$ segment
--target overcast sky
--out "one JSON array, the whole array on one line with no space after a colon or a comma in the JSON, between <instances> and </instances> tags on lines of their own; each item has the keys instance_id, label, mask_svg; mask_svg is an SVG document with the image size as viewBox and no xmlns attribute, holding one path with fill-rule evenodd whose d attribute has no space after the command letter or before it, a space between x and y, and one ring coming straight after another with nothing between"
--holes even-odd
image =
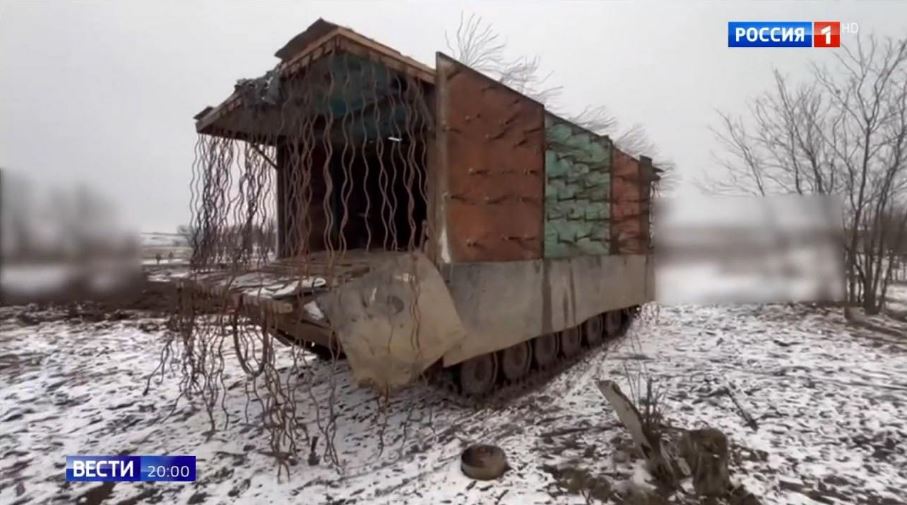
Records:
<instances>
[{"instance_id":1,"label":"overcast sky","mask_svg":"<svg viewBox=\"0 0 907 505\"><path fill-rule=\"evenodd\" d=\"M277 62L273 52L319 17L345 25L434 67L434 51L445 51L445 31L455 32L461 12L477 13L507 39L511 55L539 55L552 84L563 85L560 108L575 112L587 105L605 105L625 124L641 123L664 155L677 163L683 182L680 191L690 191L690 182L715 166L712 155L716 147L709 127L716 124L715 110L742 112L746 100L770 86L772 68L804 79L809 60L828 56L830 49L727 49L726 23L730 20L835 20L858 23L862 32L907 37L907 1L783 2L635 2L613 1L386 2L121 1L48 1L0 0L0 167L27 175L39 184L61 186L83 183L96 187L116 205L122 221L146 231L171 231L189 219L189 183L195 138L193 116L206 105L216 105L230 94L236 78L258 76ZM845 33L842 45L854 41Z\"/></svg>"}]
</instances>

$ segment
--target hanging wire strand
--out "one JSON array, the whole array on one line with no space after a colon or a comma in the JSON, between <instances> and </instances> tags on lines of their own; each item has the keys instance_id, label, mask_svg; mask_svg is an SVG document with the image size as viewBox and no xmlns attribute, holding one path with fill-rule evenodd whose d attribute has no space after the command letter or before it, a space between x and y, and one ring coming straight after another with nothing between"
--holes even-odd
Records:
<instances>
[{"instance_id":1,"label":"hanging wire strand","mask_svg":"<svg viewBox=\"0 0 907 505\"><path fill-rule=\"evenodd\" d=\"M147 380L146 388L174 373L180 390L170 412L176 412L183 401L202 405L208 418L210 435L232 423L227 397L238 372L246 402L241 414L246 423L257 424L277 462L279 475L287 474L302 450L316 450L316 432L323 461L343 465L338 443L338 377L348 372L342 363L336 335L329 335L329 364L316 366L312 345L281 329L288 318L299 318L301 314L280 315L253 301L268 296L263 287L269 272L280 271L295 289L282 299L299 309L317 293L338 288L353 275L349 265L363 260L366 265L382 251L414 254L423 248L427 234L426 167L428 160L426 145L434 131L430 97L420 80L401 74L373 59L342 53L335 49L296 73L282 76L278 103L244 103L243 118L235 131L222 128L197 136L190 185L192 255L189 274L181 286L157 367ZM418 338L420 315L417 269L414 260L409 281L412 291L410 343L421 357ZM390 402L386 390L376 397L380 452L384 450ZM404 418L402 450L414 412ZM276 337L298 345L287 348L275 346Z\"/></svg>"}]
</instances>

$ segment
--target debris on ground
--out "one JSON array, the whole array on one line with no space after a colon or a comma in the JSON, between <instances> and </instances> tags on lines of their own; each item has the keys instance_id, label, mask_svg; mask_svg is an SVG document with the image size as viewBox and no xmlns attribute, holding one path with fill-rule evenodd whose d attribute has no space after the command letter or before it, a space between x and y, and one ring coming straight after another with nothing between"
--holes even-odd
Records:
<instances>
[{"instance_id":1,"label":"debris on ground","mask_svg":"<svg viewBox=\"0 0 907 505\"><path fill-rule=\"evenodd\" d=\"M335 440L319 438L315 452L319 465L298 464L279 479L255 409L246 410L243 375L232 356L227 356L223 379L230 388L222 406L231 417L210 434L204 408L185 398L173 409L178 390L173 374L157 375L147 396L141 395L163 345L166 320L151 313L120 308L131 316L123 319L112 311L101 320L70 316L59 307L1 307L0 317L0 503L72 502L89 493L105 505L120 503L237 503L298 502L393 503L509 504L574 503L665 503L636 445L614 413L604 405L598 382L609 379L628 392L627 363L645 363L648 375L665 393L661 400L666 436L672 442L687 430L716 429L726 436L729 480L765 505L798 503L901 504L907 480L907 341L847 323L840 310L788 305L730 307L661 307L656 317L639 319L629 330L630 340L599 350L540 388L501 405L480 409L461 407L428 385L417 385L384 403L354 384L344 366L312 358L295 397L297 412L314 437L328 418L340 428ZM123 483L97 492L91 483L66 483L62 476L66 454L115 454L125 451L149 454L193 454L198 457L199 481L189 487ZM468 441L485 440L505 449L510 470L495 481L475 481L462 474L459 458ZM758 432L750 428L726 394L712 394L732 383L735 397L758 424ZM691 477L668 503L699 504ZM341 458L341 467L325 463L326 444L333 444ZM728 500L734 505L751 505L737 487ZM297 461L307 461L312 446L298 447ZM321 406L332 397L333 413ZM278 352L283 360L288 348L280 346ZM876 324L900 324L875 318Z\"/></svg>"}]
</instances>

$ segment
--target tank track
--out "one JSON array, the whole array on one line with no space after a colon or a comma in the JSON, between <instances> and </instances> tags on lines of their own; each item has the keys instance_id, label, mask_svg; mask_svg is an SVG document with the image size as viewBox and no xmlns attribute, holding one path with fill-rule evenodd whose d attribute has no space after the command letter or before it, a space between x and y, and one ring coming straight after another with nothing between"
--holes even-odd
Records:
<instances>
[{"instance_id":1,"label":"tank track","mask_svg":"<svg viewBox=\"0 0 907 505\"><path fill-rule=\"evenodd\" d=\"M346 358L341 349L335 349L319 344L302 340L279 329L277 329L270 333L277 340L282 344L288 347L300 347L310 352L320 360L329 362L335 360L341 360Z\"/></svg>"},{"instance_id":2,"label":"tank track","mask_svg":"<svg viewBox=\"0 0 907 505\"><path fill-rule=\"evenodd\" d=\"M638 313L639 306L621 310L623 316L620 328L614 336L605 335L596 345L588 345L584 341L581 352L567 358L559 352L557 362L541 370L534 363L528 374L515 381L509 381L503 378L499 370L494 389L482 395L467 395L462 392L456 378L457 366L446 368L433 368L424 375L429 383L445 393L446 400L461 407L473 408L502 407L519 398L539 389L576 364L583 361L598 349L609 346L619 341L625 334L627 329ZM578 329L582 326L573 328Z\"/></svg>"},{"instance_id":3,"label":"tank track","mask_svg":"<svg viewBox=\"0 0 907 505\"><path fill-rule=\"evenodd\" d=\"M624 335L628 327L638 314L639 306L619 310L622 315L620 328L615 335L604 335L600 341L593 345L588 345L584 340L580 353L567 357L558 352L557 360L551 365L544 368L537 367L534 363L526 375L515 381L505 380L498 368L494 388L486 393L478 395L469 395L462 392L456 377L459 365L447 368L436 366L429 369L423 375L423 379L438 391L443 392L446 400L453 404L467 408L501 407L540 388L576 364L584 360L599 348L606 347L619 341ZM321 359L327 361L346 358L342 353L334 354L326 347L307 342L303 342L282 332L276 332L275 337L282 343L289 346L303 346ZM582 325L570 329L580 331Z\"/></svg>"}]
</instances>

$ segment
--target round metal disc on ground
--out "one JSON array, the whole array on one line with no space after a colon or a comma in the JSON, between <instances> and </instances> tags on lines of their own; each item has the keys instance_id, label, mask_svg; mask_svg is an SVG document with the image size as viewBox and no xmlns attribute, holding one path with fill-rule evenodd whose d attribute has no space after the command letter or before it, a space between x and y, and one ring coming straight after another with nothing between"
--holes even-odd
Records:
<instances>
[{"instance_id":1,"label":"round metal disc on ground","mask_svg":"<svg viewBox=\"0 0 907 505\"><path fill-rule=\"evenodd\" d=\"M620 333L622 326L622 316L621 311L617 310L610 311L605 314L605 334L610 337L616 336Z\"/></svg>"},{"instance_id":2,"label":"round metal disc on ground","mask_svg":"<svg viewBox=\"0 0 907 505\"><path fill-rule=\"evenodd\" d=\"M576 355L581 351L582 341L582 335L579 328L568 328L559 333L561 351L565 357L570 357Z\"/></svg>"},{"instance_id":3,"label":"round metal disc on ground","mask_svg":"<svg viewBox=\"0 0 907 505\"><path fill-rule=\"evenodd\" d=\"M559 340L556 334L548 334L532 339L532 350L533 362L540 368L545 368L556 361L559 347Z\"/></svg>"},{"instance_id":4,"label":"round metal disc on ground","mask_svg":"<svg viewBox=\"0 0 907 505\"><path fill-rule=\"evenodd\" d=\"M490 353L474 357L464 362L459 365L459 384L463 394L469 396L479 396L489 392L493 389L497 375L497 361L495 353Z\"/></svg>"},{"instance_id":5,"label":"round metal disc on ground","mask_svg":"<svg viewBox=\"0 0 907 505\"><path fill-rule=\"evenodd\" d=\"M501 351L500 364L502 375L508 380L514 381L524 376L529 371L531 364L531 347L528 342L522 342Z\"/></svg>"},{"instance_id":6,"label":"round metal disc on ground","mask_svg":"<svg viewBox=\"0 0 907 505\"><path fill-rule=\"evenodd\" d=\"M583 325L583 331L586 344L590 346L590 347L595 346L602 342L603 338L604 327L603 316L597 315L587 320Z\"/></svg>"},{"instance_id":7,"label":"round metal disc on ground","mask_svg":"<svg viewBox=\"0 0 907 505\"><path fill-rule=\"evenodd\" d=\"M496 446L490 445L474 445L467 448L461 455L461 468L464 474L474 479L481 480L490 480L498 478L508 470L509 466L507 462L506 457L502 449Z\"/></svg>"}]
</instances>

